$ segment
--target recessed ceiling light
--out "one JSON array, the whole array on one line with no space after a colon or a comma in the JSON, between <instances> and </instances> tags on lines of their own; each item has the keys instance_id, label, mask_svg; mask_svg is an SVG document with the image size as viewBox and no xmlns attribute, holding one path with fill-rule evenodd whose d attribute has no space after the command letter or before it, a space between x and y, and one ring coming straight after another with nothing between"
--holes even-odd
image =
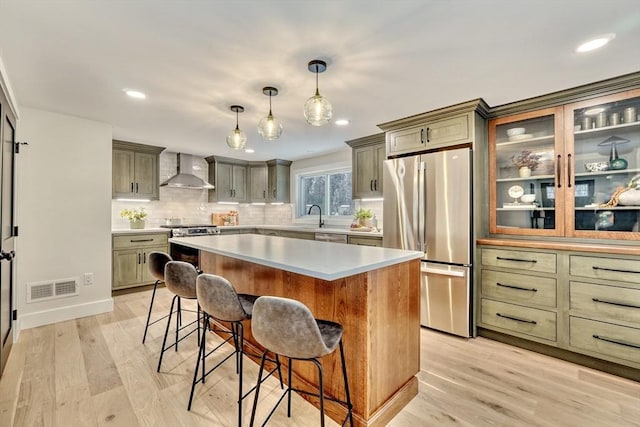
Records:
<instances>
[{"instance_id":1,"label":"recessed ceiling light","mask_svg":"<svg viewBox=\"0 0 640 427\"><path fill-rule=\"evenodd\" d=\"M349 120L345 119L337 119L334 123L339 126L344 126L349 124L350 123Z\"/></svg>"},{"instance_id":2,"label":"recessed ceiling light","mask_svg":"<svg viewBox=\"0 0 640 427\"><path fill-rule=\"evenodd\" d=\"M249 153L250 154L255 152L255 150L250 148L246 148L248 149L245 149L245 153Z\"/></svg>"},{"instance_id":3,"label":"recessed ceiling light","mask_svg":"<svg viewBox=\"0 0 640 427\"><path fill-rule=\"evenodd\" d=\"M126 89L123 91L130 97L138 99L145 99L146 97L146 95L142 92L134 90Z\"/></svg>"},{"instance_id":4,"label":"recessed ceiling light","mask_svg":"<svg viewBox=\"0 0 640 427\"><path fill-rule=\"evenodd\" d=\"M604 46L610 41L614 39L616 35L612 33L602 35L598 36L586 42L581 44L576 48L576 52L579 53L589 52Z\"/></svg>"}]
</instances>

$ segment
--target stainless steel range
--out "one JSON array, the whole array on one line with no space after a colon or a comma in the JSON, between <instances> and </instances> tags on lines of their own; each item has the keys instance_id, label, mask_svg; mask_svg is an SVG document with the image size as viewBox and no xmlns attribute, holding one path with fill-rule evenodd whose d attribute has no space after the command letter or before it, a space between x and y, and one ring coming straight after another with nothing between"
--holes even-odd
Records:
<instances>
[{"instance_id":1,"label":"stainless steel range","mask_svg":"<svg viewBox=\"0 0 640 427\"><path fill-rule=\"evenodd\" d=\"M171 237L190 237L212 235L216 235L220 234L220 230L215 225L205 224L184 224L180 225L160 225L164 228L171 228ZM190 263L199 269L199 250L174 243L170 243L170 254L173 260L182 261Z\"/></svg>"}]
</instances>

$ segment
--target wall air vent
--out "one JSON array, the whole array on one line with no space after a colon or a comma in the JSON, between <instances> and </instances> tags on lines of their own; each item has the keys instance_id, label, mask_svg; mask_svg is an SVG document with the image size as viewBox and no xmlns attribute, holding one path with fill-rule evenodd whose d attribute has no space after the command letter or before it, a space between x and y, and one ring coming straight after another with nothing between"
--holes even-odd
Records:
<instances>
[{"instance_id":1,"label":"wall air vent","mask_svg":"<svg viewBox=\"0 0 640 427\"><path fill-rule=\"evenodd\" d=\"M78 295L78 278L68 278L66 279L59 279L51 281L32 283L27 284L27 303L60 298L71 296Z\"/></svg>"}]
</instances>

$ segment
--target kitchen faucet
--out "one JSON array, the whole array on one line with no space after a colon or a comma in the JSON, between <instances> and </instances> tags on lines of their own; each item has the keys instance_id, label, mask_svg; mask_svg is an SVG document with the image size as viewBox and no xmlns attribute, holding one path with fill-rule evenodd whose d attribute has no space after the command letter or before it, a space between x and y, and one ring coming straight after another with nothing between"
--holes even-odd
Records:
<instances>
[{"instance_id":1,"label":"kitchen faucet","mask_svg":"<svg viewBox=\"0 0 640 427\"><path fill-rule=\"evenodd\" d=\"M322 219L322 210L320 206L316 204L312 204L314 205L311 205L308 211L308 215L310 215L313 207L317 207L319 211L319 228L322 228L323 224L324 226L324 222Z\"/></svg>"}]
</instances>

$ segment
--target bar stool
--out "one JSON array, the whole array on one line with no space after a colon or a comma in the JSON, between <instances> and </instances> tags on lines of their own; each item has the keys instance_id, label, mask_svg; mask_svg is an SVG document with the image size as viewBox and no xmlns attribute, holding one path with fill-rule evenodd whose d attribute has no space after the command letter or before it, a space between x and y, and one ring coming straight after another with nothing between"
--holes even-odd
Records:
<instances>
[{"instance_id":1,"label":"bar stool","mask_svg":"<svg viewBox=\"0 0 640 427\"><path fill-rule=\"evenodd\" d=\"M168 290L174 294L169 313L157 368L157 372L160 372L164 352L170 348L175 346L175 351L178 351L178 343L189 336L195 331L197 331L199 343L200 339L200 305L197 306L197 319L183 326L181 318L182 314L181 299L187 299L196 300L196 281L198 274L197 270L192 264L181 261L170 261L166 263L164 272L165 284ZM175 342L166 348L166 342L176 302L177 302L175 337ZM195 322L196 326L180 337L180 332L192 326Z\"/></svg>"},{"instance_id":2,"label":"bar stool","mask_svg":"<svg viewBox=\"0 0 640 427\"><path fill-rule=\"evenodd\" d=\"M239 376L238 395L238 426L242 426L242 401L254 390L255 386L245 394L243 394L243 373L244 333L243 321L251 319L254 303L258 296L243 294L237 294L232 284L223 277L211 274L200 274L196 281L196 292L199 305L202 309L204 318L204 329L200 344L200 348L194 374L188 406L189 411L191 408L196 384L200 382L204 383L207 376L223 363L235 355L236 359L236 372ZM218 349L233 339L234 350L226 356L213 367L207 371L205 367L206 358ZM206 332L207 328L215 332L228 333L229 337L210 351L206 352ZM231 329L211 328L210 319L231 323ZM279 358L275 358L276 366L262 381L272 375L276 369L280 373L280 365ZM281 373L280 376L280 384L283 389ZM201 377L197 378L200 370Z\"/></svg>"},{"instance_id":3,"label":"bar stool","mask_svg":"<svg viewBox=\"0 0 640 427\"><path fill-rule=\"evenodd\" d=\"M149 326L154 324L169 316L168 314L161 317L151 322L150 322L153 305L158 284L164 281L164 270L166 263L173 260L169 254L162 252L154 251L149 253L148 258L148 265L151 276L156 279L154 285L152 294L145 328L142 342L144 345Z\"/></svg>"},{"instance_id":4,"label":"bar stool","mask_svg":"<svg viewBox=\"0 0 640 427\"><path fill-rule=\"evenodd\" d=\"M329 321L315 319L309 308L301 302L287 298L264 296L257 299L254 303L252 321L252 332L256 341L265 348L262 358L258 376L253 405L250 426L254 423L262 375L267 351L284 356L289 359L288 373L288 386L271 411L262 425L267 423L285 396L288 396L288 405L287 416L291 417L291 391L313 396L320 398L320 406L321 426L325 426L324 413L324 398L346 406L348 412L342 424L344 426L348 419L353 427L352 407L348 383L342 339L343 331L342 325ZM333 353L339 345L346 401L324 396L323 377L323 370L318 358ZM312 361L318 369L319 379L319 390L318 394L292 387L292 366L293 360Z\"/></svg>"}]
</instances>

